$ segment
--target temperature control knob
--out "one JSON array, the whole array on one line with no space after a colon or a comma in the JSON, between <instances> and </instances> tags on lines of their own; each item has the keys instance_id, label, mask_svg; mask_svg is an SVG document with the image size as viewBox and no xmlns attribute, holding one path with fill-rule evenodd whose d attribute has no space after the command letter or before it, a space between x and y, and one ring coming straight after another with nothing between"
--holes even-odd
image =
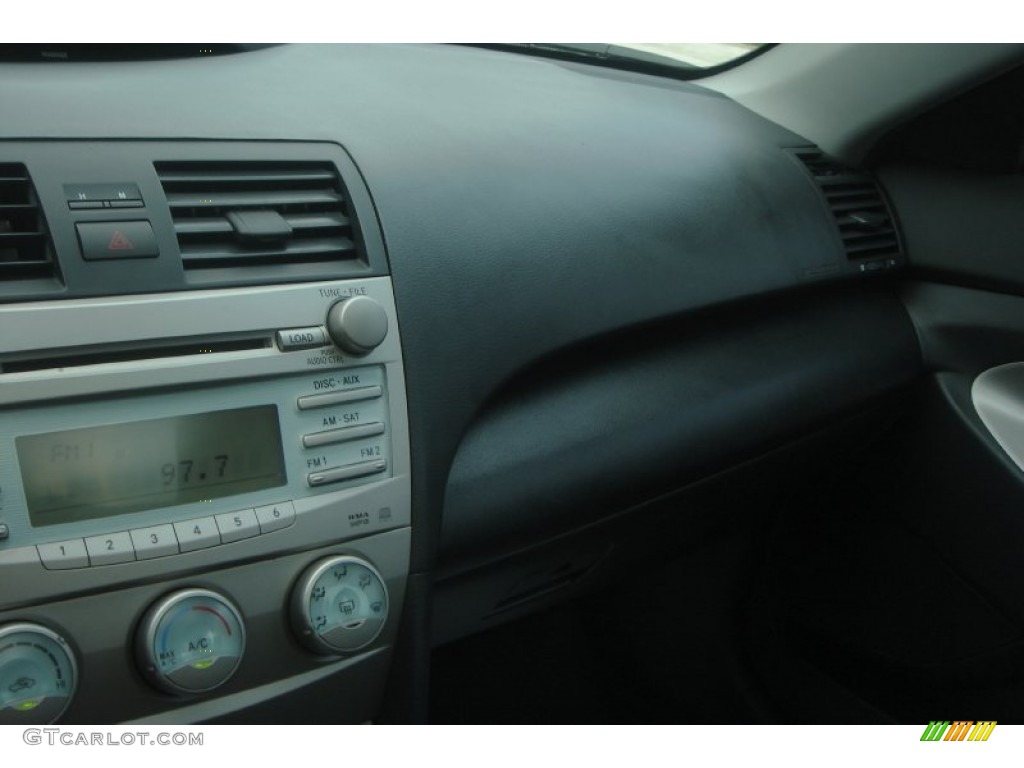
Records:
<instances>
[{"instance_id":1,"label":"temperature control knob","mask_svg":"<svg viewBox=\"0 0 1024 768\"><path fill-rule=\"evenodd\" d=\"M74 694L77 683L77 668L74 656L63 637L37 624L15 623L0 627L0 725L32 725L52 723L66 710Z\"/></svg>"},{"instance_id":2,"label":"temperature control knob","mask_svg":"<svg viewBox=\"0 0 1024 768\"><path fill-rule=\"evenodd\" d=\"M302 575L293 593L291 611L294 628L301 641L316 653L327 655L354 652L372 643L384 628L388 611L388 596L384 581L375 568L367 562L357 557L340 555L330 557L313 564Z\"/></svg>"},{"instance_id":3,"label":"temperature control knob","mask_svg":"<svg viewBox=\"0 0 1024 768\"><path fill-rule=\"evenodd\" d=\"M383 342L388 332L388 317L384 308L375 300L367 296L355 296L338 301L329 309L326 322L327 329L331 338L338 347L355 355L364 355L370 352Z\"/></svg>"},{"instance_id":4,"label":"temperature control knob","mask_svg":"<svg viewBox=\"0 0 1024 768\"><path fill-rule=\"evenodd\" d=\"M153 605L143 619L137 637L137 651L143 671L152 684L163 690L174 693L200 693L212 690L226 682L236 671L245 650L245 629L240 613L230 601L215 592L201 589L187 589L170 594Z\"/></svg>"}]
</instances>

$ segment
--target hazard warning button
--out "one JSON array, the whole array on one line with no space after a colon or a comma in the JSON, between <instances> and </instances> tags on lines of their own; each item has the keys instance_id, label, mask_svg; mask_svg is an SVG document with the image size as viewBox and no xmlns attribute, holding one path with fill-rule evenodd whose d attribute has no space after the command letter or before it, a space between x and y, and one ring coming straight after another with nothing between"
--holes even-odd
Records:
<instances>
[{"instance_id":1,"label":"hazard warning button","mask_svg":"<svg viewBox=\"0 0 1024 768\"><path fill-rule=\"evenodd\" d=\"M118 221L77 223L76 226L83 256L87 260L156 257L159 251L154 233L149 221Z\"/></svg>"}]
</instances>

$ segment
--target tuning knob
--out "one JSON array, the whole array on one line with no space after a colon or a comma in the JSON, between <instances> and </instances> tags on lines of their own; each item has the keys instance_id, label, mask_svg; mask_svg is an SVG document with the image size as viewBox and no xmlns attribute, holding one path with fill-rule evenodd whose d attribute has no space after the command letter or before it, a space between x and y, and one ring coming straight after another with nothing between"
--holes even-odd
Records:
<instances>
[{"instance_id":1,"label":"tuning knob","mask_svg":"<svg viewBox=\"0 0 1024 768\"><path fill-rule=\"evenodd\" d=\"M364 355L370 352L384 341L388 330L388 318L385 309L375 300L367 296L355 296L336 302L328 311L326 324L329 335L338 347L355 355Z\"/></svg>"}]
</instances>

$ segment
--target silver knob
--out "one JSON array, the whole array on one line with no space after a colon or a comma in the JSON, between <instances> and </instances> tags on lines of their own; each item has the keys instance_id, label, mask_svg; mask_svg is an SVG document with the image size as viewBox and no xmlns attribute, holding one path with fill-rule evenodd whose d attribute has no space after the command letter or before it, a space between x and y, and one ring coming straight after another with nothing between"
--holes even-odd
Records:
<instances>
[{"instance_id":1,"label":"silver knob","mask_svg":"<svg viewBox=\"0 0 1024 768\"><path fill-rule=\"evenodd\" d=\"M386 623L388 614L388 593L383 577L370 563L357 557L337 554L310 565L300 578L292 594L291 611L293 626L300 641L315 653L326 655L351 653L368 646L380 635Z\"/></svg>"},{"instance_id":2,"label":"silver knob","mask_svg":"<svg viewBox=\"0 0 1024 768\"><path fill-rule=\"evenodd\" d=\"M56 721L69 705L76 689L78 675L75 657L64 638L44 627L30 623L14 623L0 627L0 726L48 724Z\"/></svg>"},{"instance_id":3,"label":"silver knob","mask_svg":"<svg viewBox=\"0 0 1024 768\"><path fill-rule=\"evenodd\" d=\"M240 612L228 599L217 593L203 589L185 589L170 594L155 603L143 618L136 640L136 649L144 674L154 686L171 693L203 693L222 685L234 674L242 659L245 648L245 626Z\"/></svg>"},{"instance_id":4,"label":"silver knob","mask_svg":"<svg viewBox=\"0 0 1024 768\"><path fill-rule=\"evenodd\" d=\"M355 355L364 355L370 352L384 341L388 331L388 318L385 309L375 300L367 296L355 296L338 301L329 309L326 323L328 332L331 338L338 347Z\"/></svg>"}]
</instances>

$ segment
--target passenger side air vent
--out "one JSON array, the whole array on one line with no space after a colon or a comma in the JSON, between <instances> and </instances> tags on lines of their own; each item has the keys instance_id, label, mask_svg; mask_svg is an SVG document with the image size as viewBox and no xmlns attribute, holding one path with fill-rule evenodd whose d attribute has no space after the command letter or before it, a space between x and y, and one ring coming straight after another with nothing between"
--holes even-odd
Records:
<instances>
[{"instance_id":1,"label":"passenger side air vent","mask_svg":"<svg viewBox=\"0 0 1024 768\"><path fill-rule=\"evenodd\" d=\"M0 282L7 283L14 280L34 278L46 278L55 276L55 266L50 238L31 180L24 165L9 163L0 163Z\"/></svg>"},{"instance_id":2,"label":"passenger side air vent","mask_svg":"<svg viewBox=\"0 0 1024 768\"><path fill-rule=\"evenodd\" d=\"M155 166L167 197L186 273L202 270L212 271L222 268L285 272L298 268L297 276L337 277L337 262L350 262L361 259L358 236L344 189L333 162L160 162Z\"/></svg>"},{"instance_id":3,"label":"passenger side air vent","mask_svg":"<svg viewBox=\"0 0 1024 768\"><path fill-rule=\"evenodd\" d=\"M879 187L872 174L845 167L817 149L799 149L794 153L807 169L822 192L837 224L847 257L852 260L878 259L891 266L902 253L894 218Z\"/></svg>"}]
</instances>

